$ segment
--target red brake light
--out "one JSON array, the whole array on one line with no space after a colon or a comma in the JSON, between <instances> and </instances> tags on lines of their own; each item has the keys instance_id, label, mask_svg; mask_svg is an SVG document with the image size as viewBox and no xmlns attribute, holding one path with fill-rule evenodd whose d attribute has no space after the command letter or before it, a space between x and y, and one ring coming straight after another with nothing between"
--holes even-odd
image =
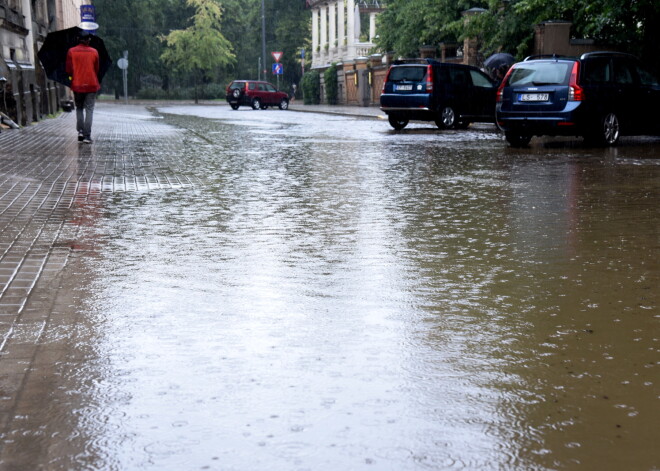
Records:
<instances>
[{"instance_id":1,"label":"red brake light","mask_svg":"<svg viewBox=\"0 0 660 471\"><path fill-rule=\"evenodd\" d=\"M427 78L426 83L426 92L428 93L432 93L433 91L433 68L431 65L427 65L427 69L426 78Z\"/></svg>"},{"instance_id":2,"label":"red brake light","mask_svg":"<svg viewBox=\"0 0 660 471\"><path fill-rule=\"evenodd\" d=\"M386 89L386 85L389 80L390 75L392 68L393 67L390 67L387 72L385 79L383 82L382 88L381 90L381 94L384 94Z\"/></svg>"},{"instance_id":3,"label":"red brake light","mask_svg":"<svg viewBox=\"0 0 660 471\"><path fill-rule=\"evenodd\" d=\"M584 92L582 87L578 85L579 71L579 62L575 61L573 67L569 81L569 92L568 101L582 101L584 98Z\"/></svg>"},{"instance_id":4,"label":"red brake light","mask_svg":"<svg viewBox=\"0 0 660 471\"><path fill-rule=\"evenodd\" d=\"M502 102L503 100L503 90L513 70L513 67L510 67L505 76L499 86L497 92L496 97L496 101L498 102Z\"/></svg>"}]
</instances>

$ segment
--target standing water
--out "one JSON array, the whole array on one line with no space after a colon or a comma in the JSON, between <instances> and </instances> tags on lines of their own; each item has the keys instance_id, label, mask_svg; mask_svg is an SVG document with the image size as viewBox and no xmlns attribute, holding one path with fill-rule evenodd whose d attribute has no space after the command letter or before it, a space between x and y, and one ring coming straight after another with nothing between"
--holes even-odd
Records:
<instances>
[{"instance_id":1,"label":"standing water","mask_svg":"<svg viewBox=\"0 0 660 471\"><path fill-rule=\"evenodd\" d=\"M33 361L32 393L40 397L41 409L16 414L3 435L2 461L53 469L154 470L478 470L651 470L660 468L659 339L660 145L657 141L633 140L613 149L594 149L560 139L514 151L488 126L462 132L441 132L421 124L396 134L384 122L288 112L181 106L162 109L159 121L143 113L130 118L153 128L158 140L125 142L116 115L89 158L147 170L169 185L102 186L82 197L69 216L83 223L60 283L54 310L61 314L45 330L42 350Z\"/></svg>"}]
</instances>

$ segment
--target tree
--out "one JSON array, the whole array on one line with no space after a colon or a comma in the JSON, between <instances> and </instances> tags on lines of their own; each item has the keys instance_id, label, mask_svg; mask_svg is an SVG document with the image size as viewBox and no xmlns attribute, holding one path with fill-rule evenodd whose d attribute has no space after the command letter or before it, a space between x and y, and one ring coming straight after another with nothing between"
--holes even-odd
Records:
<instances>
[{"instance_id":1,"label":"tree","mask_svg":"<svg viewBox=\"0 0 660 471\"><path fill-rule=\"evenodd\" d=\"M657 46L660 42L660 11L657 0L636 0L630 3L619 0L591 0L587 2L576 0L485 0L469 3L465 0L388 0L387 8L379 17L379 37L377 41L381 50L403 56L416 56L421 45L427 44L436 45L441 42L460 41L468 37L478 37L484 56L502 49L521 58L533 51L534 25L549 20L561 20L573 22L573 37L594 39L605 45L639 56L656 71L660 71L660 59L657 53ZM482 7L486 10L483 14L474 16L466 23L460 13L472 7Z\"/></svg>"},{"instance_id":2,"label":"tree","mask_svg":"<svg viewBox=\"0 0 660 471\"><path fill-rule=\"evenodd\" d=\"M389 0L385 11L378 16L378 34L377 43L381 50L388 52L395 52L398 56L409 57L417 57L420 46L429 44L436 45L442 42L455 42L458 38L457 33L448 26L461 17L461 12L475 5L464 0Z\"/></svg>"},{"instance_id":3,"label":"tree","mask_svg":"<svg viewBox=\"0 0 660 471\"><path fill-rule=\"evenodd\" d=\"M218 68L229 66L235 62L235 57L231 43L224 37L220 30L221 26L222 12L220 5L214 0L187 0L187 4L195 8L195 13L192 19L192 25L184 30L173 30L166 36L161 36L161 40L165 42L167 46L161 57L164 63L183 73L192 74L195 86L195 103L198 103L198 88L200 80Z\"/></svg>"},{"instance_id":4,"label":"tree","mask_svg":"<svg viewBox=\"0 0 660 471\"><path fill-rule=\"evenodd\" d=\"M129 52L129 93L134 94L140 89L144 77L161 77L167 74L160 58L163 46L158 37L162 32L183 26L182 20L188 17L192 12L187 10L182 0L94 0L99 26L99 36L103 38L111 57L115 60L122 56L124 51ZM121 71L117 67L112 67L104 80L104 88L112 85L118 95L122 85Z\"/></svg>"}]
</instances>

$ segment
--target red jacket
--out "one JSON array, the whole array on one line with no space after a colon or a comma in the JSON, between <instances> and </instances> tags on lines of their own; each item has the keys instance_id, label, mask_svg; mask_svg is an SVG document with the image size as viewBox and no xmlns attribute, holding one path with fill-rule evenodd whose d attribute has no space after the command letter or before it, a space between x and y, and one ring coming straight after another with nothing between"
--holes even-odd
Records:
<instances>
[{"instance_id":1,"label":"red jacket","mask_svg":"<svg viewBox=\"0 0 660 471\"><path fill-rule=\"evenodd\" d=\"M100 84L98 79L99 65L99 55L97 50L84 44L80 44L68 50L66 62L66 71L72 78L71 88L74 92L81 93L93 93L100 90Z\"/></svg>"}]
</instances>

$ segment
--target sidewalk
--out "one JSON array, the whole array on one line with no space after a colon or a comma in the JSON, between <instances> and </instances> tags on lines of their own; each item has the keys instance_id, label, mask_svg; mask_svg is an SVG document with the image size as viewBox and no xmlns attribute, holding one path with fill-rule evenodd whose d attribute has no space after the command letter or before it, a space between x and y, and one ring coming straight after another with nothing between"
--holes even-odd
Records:
<instances>
[{"instance_id":1,"label":"sidewalk","mask_svg":"<svg viewBox=\"0 0 660 471\"><path fill-rule=\"evenodd\" d=\"M306 105L297 101L290 104L289 109L293 111L333 114L345 116L351 116L375 119L387 119L386 115L380 108L373 106L365 107L341 105Z\"/></svg>"}]
</instances>

